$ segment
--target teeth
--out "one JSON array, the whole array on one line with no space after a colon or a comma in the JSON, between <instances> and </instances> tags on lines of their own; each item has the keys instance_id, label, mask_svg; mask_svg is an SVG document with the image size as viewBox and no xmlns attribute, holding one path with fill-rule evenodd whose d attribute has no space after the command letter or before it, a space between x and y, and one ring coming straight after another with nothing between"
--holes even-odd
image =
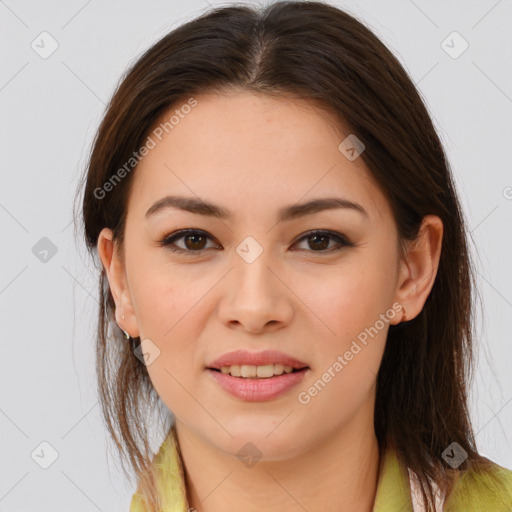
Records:
<instances>
[{"instance_id":1,"label":"teeth","mask_svg":"<svg viewBox=\"0 0 512 512\"><path fill-rule=\"evenodd\" d=\"M274 374L274 367L273 363L268 365L260 366L255 367L256 371L256 376L260 378L265 378L272 377Z\"/></svg>"},{"instance_id":2,"label":"teeth","mask_svg":"<svg viewBox=\"0 0 512 512\"><path fill-rule=\"evenodd\" d=\"M228 367L228 372L233 376L241 377L241 367L238 365L234 365L230 367Z\"/></svg>"},{"instance_id":3,"label":"teeth","mask_svg":"<svg viewBox=\"0 0 512 512\"><path fill-rule=\"evenodd\" d=\"M221 372L235 377L250 378L268 378L285 373L290 373L293 371L293 367L280 364L269 364L267 365L258 366L250 365L237 365L225 366L220 369Z\"/></svg>"},{"instance_id":4,"label":"teeth","mask_svg":"<svg viewBox=\"0 0 512 512\"><path fill-rule=\"evenodd\" d=\"M255 366L246 365L242 365L240 366L241 376L244 377L249 378L253 378L257 376L257 367Z\"/></svg>"},{"instance_id":5,"label":"teeth","mask_svg":"<svg viewBox=\"0 0 512 512\"><path fill-rule=\"evenodd\" d=\"M274 374L279 375L281 375L284 371L284 365L280 364L274 364ZM288 368L290 368L289 366Z\"/></svg>"}]
</instances>

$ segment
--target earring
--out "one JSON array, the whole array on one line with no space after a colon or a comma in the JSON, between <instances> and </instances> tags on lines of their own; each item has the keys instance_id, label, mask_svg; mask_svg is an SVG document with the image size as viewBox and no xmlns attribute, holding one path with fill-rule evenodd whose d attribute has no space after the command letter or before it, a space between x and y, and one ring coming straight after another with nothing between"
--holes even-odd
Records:
<instances>
[{"instance_id":1,"label":"earring","mask_svg":"<svg viewBox=\"0 0 512 512\"><path fill-rule=\"evenodd\" d=\"M407 319L405 309L402 305L403 312L402 319L401 317L401 322L402 322L406 321L406 317Z\"/></svg>"},{"instance_id":2,"label":"earring","mask_svg":"<svg viewBox=\"0 0 512 512\"><path fill-rule=\"evenodd\" d=\"M128 341L130 338L130 336L125 330L121 329L124 334L124 336ZM122 317L123 321L125 319L125 315L123 313Z\"/></svg>"}]
</instances>

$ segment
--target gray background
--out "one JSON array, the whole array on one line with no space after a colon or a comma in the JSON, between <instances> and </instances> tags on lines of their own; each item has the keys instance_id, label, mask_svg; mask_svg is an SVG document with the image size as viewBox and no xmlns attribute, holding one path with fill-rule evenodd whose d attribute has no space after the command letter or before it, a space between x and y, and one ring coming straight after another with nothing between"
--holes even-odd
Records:
<instances>
[{"instance_id":1,"label":"gray background","mask_svg":"<svg viewBox=\"0 0 512 512\"><path fill-rule=\"evenodd\" d=\"M84 246L74 242L72 211L73 196L105 104L125 69L148 47L169 30L209 8L205 0L182 3L175 1L28 1L0 0L0 143L1 154L0 221L1 249L0 280L0 316L3 356L0 360L0 511L60 511L127 510L134 487L124 481L101 420L95 388L94 345L93 341L98 303L94 265L85 256ZM483 312L478 311L479 365L472 391L472 410L479 449L489 458L512 469L512 392L510 319L512 312L512 284L510 227L512 218L512 176L510 162L512 98L512 2L507 0L457 1L365 1L334 2L367 23L401 60L423 95L448 153L473 240L472 250L477 262ZM44 470L30 455L45 440L59 454L54 463ZM46 60L30 46L38 44L40 52L51 48L48 36L38 36L46 30L59 46ZM466 51L454 59L464 41L453 36L442 42L455 30L470 44ZM52 451L43 446L46 458Z\"/></svg>"}]
</instances>

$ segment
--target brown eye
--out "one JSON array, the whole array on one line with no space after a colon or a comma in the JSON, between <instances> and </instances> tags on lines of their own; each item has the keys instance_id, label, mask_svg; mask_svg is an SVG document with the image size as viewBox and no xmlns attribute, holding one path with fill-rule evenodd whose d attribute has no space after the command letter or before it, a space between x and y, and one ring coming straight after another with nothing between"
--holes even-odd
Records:
<instances>
[{"instance_id":1,"label":"brown eye","mask_svg":"<svg viewBox=\"0 0 512 512\"><path fill-rule=\"evenodd\" d=\"M308 237L309 241L309 246L313 249L324 250L328 248L329 244L332 239L330 237L323 235L311 235Z\"/></svg>"},{"instance_id":2,"label":"brown eye","mask_svg":"<svg viewBox=\"0 0 512 512\"><path fill-rule=\"evenodd\" d=\"M208 248L206 245L209 240L213 240L213 238L202 230L189 229L182 230L167 236L158 244L174 252L178 252L190 255L198 255ZM354 245L347 238L340 234L335 232L319 230L304 234L294 245L306 239L309 245L305 250L308 252L325 253L329 253L337 251L345 247L353 247ZM183 240L183 246L180 246L175 242ZM333 240L338 246L329 247Z\"/></svg>"},{"instance_id":3,"label":"brown eye","mask_svg":"<svg viewBox=\"0 0 512 512\"><path fill-rule=\"evenodd\" d=\"M206 237L200 234L191 234L183 237L184 241L185 241L185 245L188 249L195 250L200 250L204 249Z\"/></svg>"},{"instance_id":4,"label":"brown eye","mask_svg":"<svg viewBox=\"0 0 512 512\"><path fill-rule=\"evenodd\" d=\"M340 234L328 231L314 231L307 233L297 241L297 243L303 240L308 240L308 248L312 250L308 252L325 252L330 253L341 249L344 247L352 247L353 245L348 239ZM329 249L329 245L332 240L339 245Z\"/></svg>"},{"instance_id":5,"label":"brown eye","mask_svg":"<svg viewBox=\"0 0 512 512\"><path fill-rule=\"evenodd\" d=\"M164 246L170 250L177 252L190 253L199 253L206 249L206 243L211 237L204 232L199 230L183 230L167 236L159 242L159 245ZM174 242L183 240L183 246L179 246Z\"/></svg>"}]
</instances>

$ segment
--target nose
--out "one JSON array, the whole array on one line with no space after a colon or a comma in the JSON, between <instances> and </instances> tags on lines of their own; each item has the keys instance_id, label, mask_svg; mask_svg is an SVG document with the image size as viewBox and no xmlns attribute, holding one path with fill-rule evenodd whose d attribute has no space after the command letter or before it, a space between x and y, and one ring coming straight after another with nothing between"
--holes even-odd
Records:
<instances>
[{"instance_id":1,"label":"nose","mask_svg":"<svg viewBox=\"0 0 512 512\"><path fill-rule=\"evenodd\" d=\"M219 315L221 320L227 327L242 330L253 334L278 330L288 325L291 321L294 312L293 301L294 296L283 272L272 268L271 262L263 254L250 264L241 258L235 258L234 267L224 281L223 297L219 309Z\"/></svg>"}]
</instances>

